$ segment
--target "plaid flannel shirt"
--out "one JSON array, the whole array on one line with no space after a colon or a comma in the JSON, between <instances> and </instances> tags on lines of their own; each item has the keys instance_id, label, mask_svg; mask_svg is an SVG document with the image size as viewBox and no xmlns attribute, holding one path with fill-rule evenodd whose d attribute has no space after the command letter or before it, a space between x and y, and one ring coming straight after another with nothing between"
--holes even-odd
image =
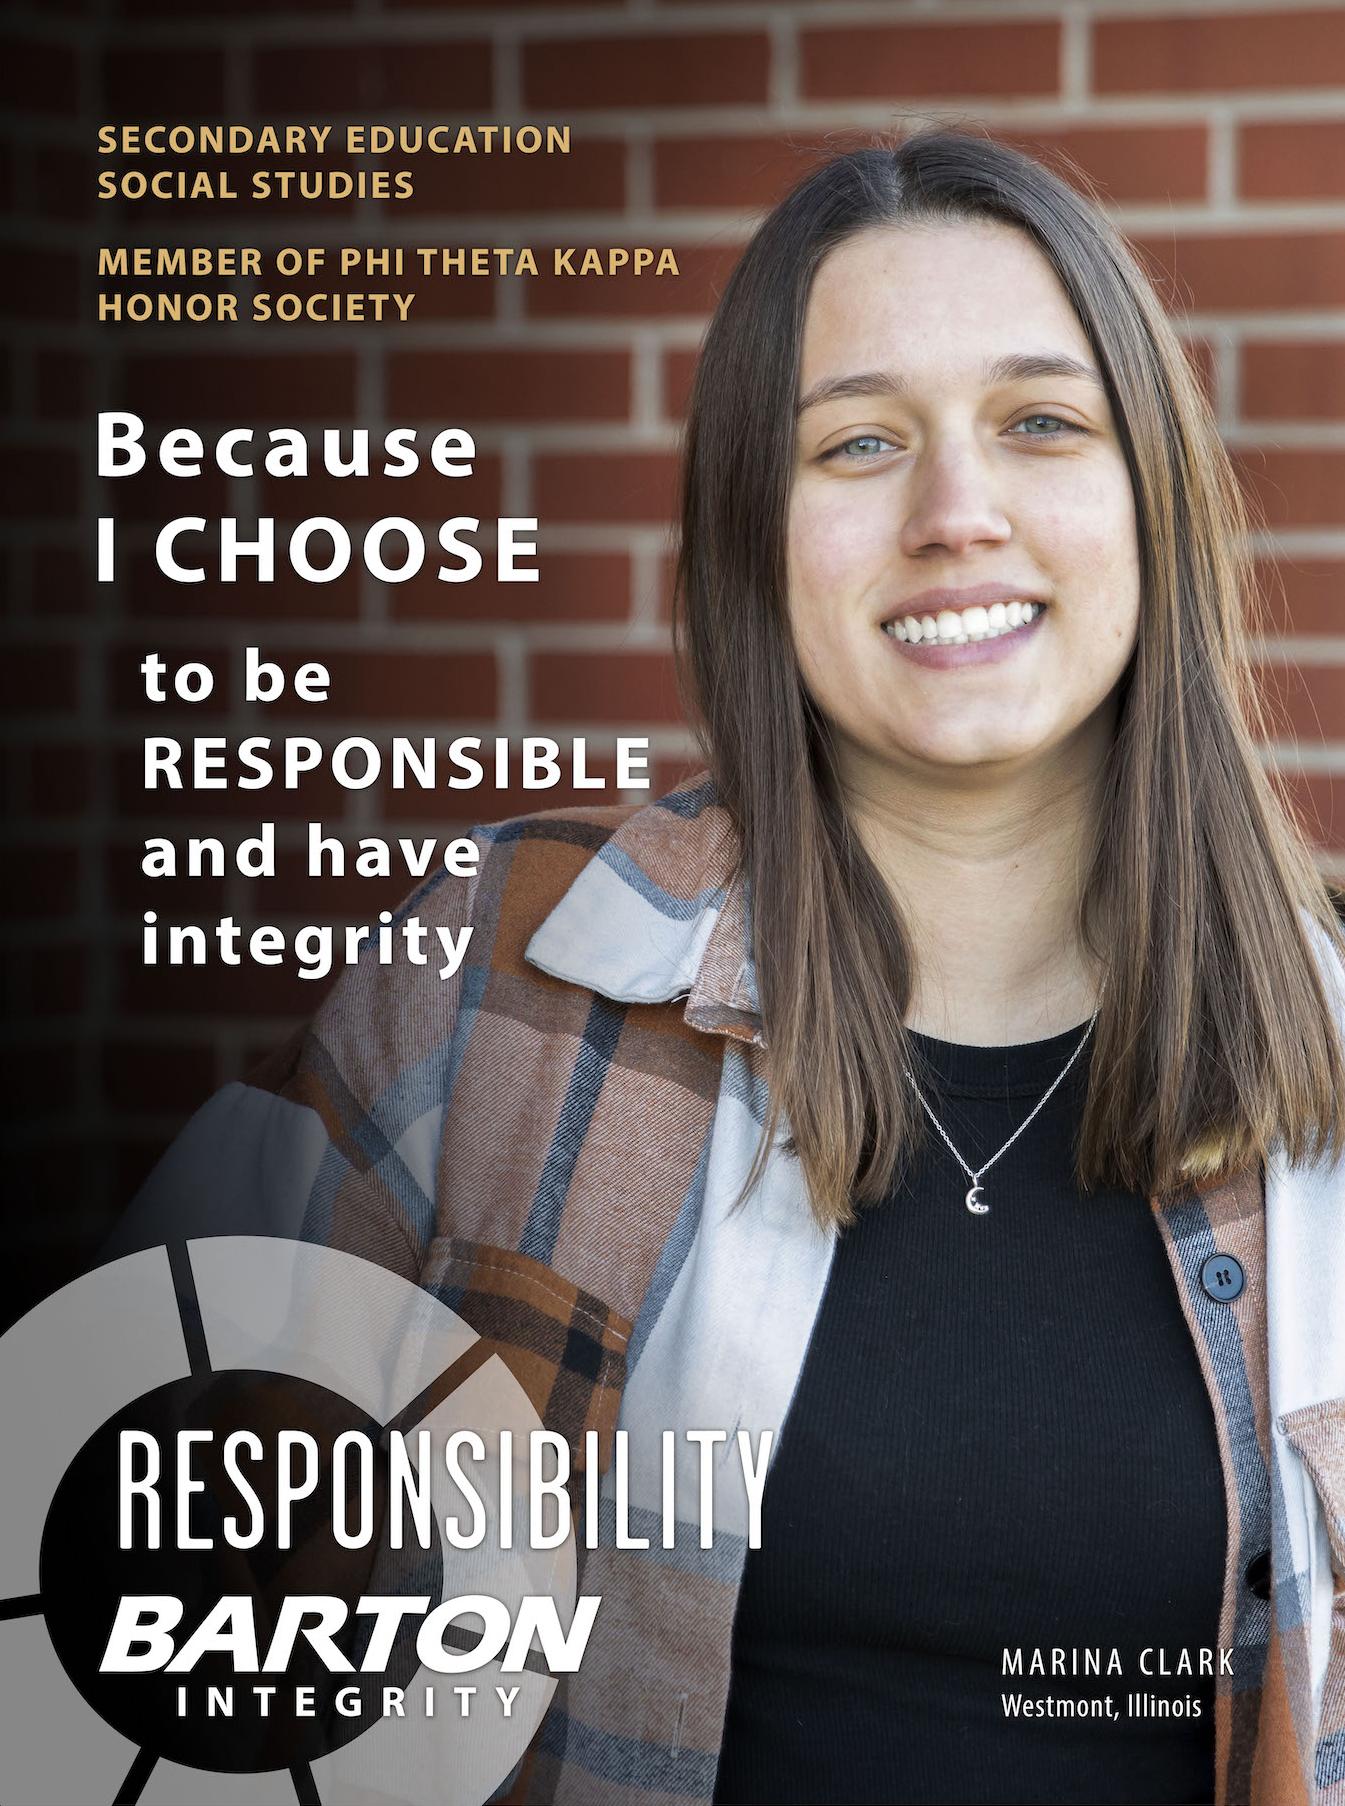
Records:
<instances>
[{"instance_id":1,"label":"plaid flannel shirt","mask_svg":"<svg viewBox=\"0 0 1345 1806\"><path fill-rule=\"evenodd\" d=\"M595 1805L689 1806L712 1798L729 1686L731 1634L746 1548L747 1503L736 1461L718 1464L712 1547L700 1547L694 1475L677 1470L677 1547L660 1547L659 1431L705 1429L782 1429L827 1278L835 1238L815 1226L796 1163L777 1146L747 1207L729 1214L759 1137L768 1082L734 833L704 773L649 806L561 809L478 829L480 868L471 881L438 875L402 906L438 926L474 929L457 975L363 959L335 988L310 1025L243 1084L228 1085L198 1113L147 1184L139 1227L297 1235L365 1255L437 1294L507 1361L548 1428L564 1433L581 1465L583 1432L597 1430L606 1468L617 1425L630 1434L631 1527L650 1531L651 1548L580 1551L580 1590L603 1600L580 1671L562 1679L528 1753L497 1798ZM1235 1653L1216 1700L1216 1806L1345 1806L1345 1161L1294 1167L1278 1159L1152 1203L1214 1410L1227 1497L1228 1541L1220 1642ZM1231 1305L1206 1295L1199 1271L1216 1250L1241 1261L1247 1285ZM1345 965L1313 923L1319 959L1345 1028Z\"/></svg>"}]
</instances>

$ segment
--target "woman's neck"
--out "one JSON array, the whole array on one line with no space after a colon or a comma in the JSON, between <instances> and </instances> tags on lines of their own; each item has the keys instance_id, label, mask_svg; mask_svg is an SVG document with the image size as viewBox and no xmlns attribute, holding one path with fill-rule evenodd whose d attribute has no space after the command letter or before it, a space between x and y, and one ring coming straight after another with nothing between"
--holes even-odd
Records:
<instances>
[{"instance_id":1,"label":"woman's neck","mask_svg":"<svg viewBox=\"0 0 1345 1806\"><path fill-rule=\"evenodd\" d=\"M850 811L863 843L890 887L914 949L914 988L905 1019L911 1029L948 1041L989 1046L1042 1039L1085 1021L1094 1011L1103 973L1084 948L1079 931L1079 908L1097 789L1096 769L1067 770L1065 760L991 780L984 771L944 771L932 782L852 763L846 775Z\"/></svg>"}]
</instances>

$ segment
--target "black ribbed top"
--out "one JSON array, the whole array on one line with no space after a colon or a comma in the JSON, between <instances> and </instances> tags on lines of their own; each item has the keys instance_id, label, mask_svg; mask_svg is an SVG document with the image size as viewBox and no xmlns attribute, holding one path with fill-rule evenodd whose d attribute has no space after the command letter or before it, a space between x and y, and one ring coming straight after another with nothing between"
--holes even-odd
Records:
<instances>
[{"instance_id":1,"label":"black ribbed top","mask_svg":"<svg viewBox=\"0 0 1345 1806\"><path fill-rule=\"evenodd\" d=\"M1224 1492L1213 1415L1156 1223L1142 1196L1104 1188L1083 1196L1071 1175L1092 1040L1042 1111L982 1180L988 1216L966 1211L967 1179L933 1129L903 1183L841 1236L790 1414L777 1444L764 1495L762 1548L749 1552L734 1632L732 1686L715 1798L732 1806L880 1802L1201 1802L1213 1796L1213 1680L1141 1673L1141 1650L1194 1651L1216 1645L1226 1541ZM968 1164L977 1168L1016 1128L1078 1045L1084 1026L1021 1046L970 1047L914 1036L925 1094ZM1006 1716L1004 1694L1039 1702L1113 1699L1119 1717ZM1100 1651L1101 1675L1029 1675L1033 1650L1073 1665ZM1128 1714L1128 1695L1192 1702L1199 1714L1164 1718ZM1023 1677L1004 1673L1004 1651L1022 1650ZM1125 1672L1105 1673L1114 1647Z\"/></svg>"}]
</instances>

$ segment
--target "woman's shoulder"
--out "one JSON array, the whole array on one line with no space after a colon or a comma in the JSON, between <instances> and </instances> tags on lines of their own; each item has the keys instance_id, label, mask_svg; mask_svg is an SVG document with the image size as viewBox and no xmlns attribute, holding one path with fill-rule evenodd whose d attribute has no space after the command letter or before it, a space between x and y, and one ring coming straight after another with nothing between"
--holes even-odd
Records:
<instances>
[{"instance_id":1,"label":"woman's shoulder","mask_svg":"<svg viewBox=\"0 0 1345 1806\"><path fill-rule=\"evenodd\" d=\"M326 1045L342 1069L414 1064L442 1042L464 1008L471 1012L488 986L548 988L558 976L581 988L604 989L633 946L646 947L657 926L689 934L707 898L716 898L737 847L706 773L699 773L655 800L544 809L477 825L469 835L476 856L419 883L393 911L389 926L401 950L409 925L427 957L384 959L376 933L318 1009L306 1032ZM448 973L439 951L458 949L456 968ZM563 951L558 968L545 954Z\"/></svg>"},{"instance_id":2,"label":"woman's shoulder","mask_svg":"<svg viewBox=\"0 0 1345 1806\"><path fill-rule=\"evenodd\" d=\"M465 898L471 921L521 935L537 929L582 879L584 892L629 893L674 914L685 914L708 891L721 883L736 861L737 842L708 771L696 771L665 793L645 801L546 808L473 827L477 870ZM450 899L437 884L434 907L452 912L464 908L464 894ZM621 911L608 925L619 932Z\"/></svg>"}]
</instances>

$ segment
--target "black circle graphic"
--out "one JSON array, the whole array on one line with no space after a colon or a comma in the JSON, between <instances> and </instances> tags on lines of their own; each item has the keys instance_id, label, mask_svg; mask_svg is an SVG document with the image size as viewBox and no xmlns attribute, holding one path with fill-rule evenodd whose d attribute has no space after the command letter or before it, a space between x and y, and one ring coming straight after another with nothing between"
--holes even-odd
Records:
<instances>
[{"instance_id":1,"label":"black circle graphic","mask_svg":"<svg viewBox=\"0 0 1345 1806\"><path fill-rule=\"evenodd\" d=\"M421 1617L404 1614L386 1667L366 1674L359 1668L374 1620L353 1610L362 1594L441 1597L444 1579L442 1547L421 1549L409 1534L400 1552L388 1546L386 1451L379 1426L338 1394L294 1376L248 1371L204 1374L173 1382L130 1403L98 1429L73 1460L56 1491L44 1527L40 1560L41 1597L52 1644L74 1685L102 1718L153 1755L199 1769L256 1774L311 1761L350 1742L379 1720L385 1687L406 1687L419 1668L414 1644ZM176 1650L224 1595L248 1599L264 1662L284 1597L298 1594L334 1597L346 1603L345 1622L332 1636L355 1670L331 1673L302 1634L279 1672L237 1672L230 1654L208 1653L187 1672L102 1673L100 1666L120 1601L127 1595L165 1596L183 1602L182 1618L171 1633ZM372 1540L359 1550L342 1547L333 1534L333 1444L344 1431L360 1431L374 1446ZM119 1548L118 1476L122 1431L148 1432L162 1453L160 1548L147 1547L150 1509L139 1499L131 1512L133 1547ZM317 1491L295 1507L291 1547L279 1547L275 1506L280 1431L306 1431L318 1445ZM225 1439L236 1430L259 1436L264 1457L237 1463L265 1507L265 1533L257 1547L242 1551L225 1541L224 1525L232 1517L246 1534L253 1508L224 1465ZM182 1498L189 1535L213 1538L211 1550L178 1549L178 1447L183 1431L209 1432L211 1438L191 1445L189 1477L206 1481L205 1489ZM348 1524L358 1523L357 1500L351 1497Z\"/></svg>"}]
</instances>

